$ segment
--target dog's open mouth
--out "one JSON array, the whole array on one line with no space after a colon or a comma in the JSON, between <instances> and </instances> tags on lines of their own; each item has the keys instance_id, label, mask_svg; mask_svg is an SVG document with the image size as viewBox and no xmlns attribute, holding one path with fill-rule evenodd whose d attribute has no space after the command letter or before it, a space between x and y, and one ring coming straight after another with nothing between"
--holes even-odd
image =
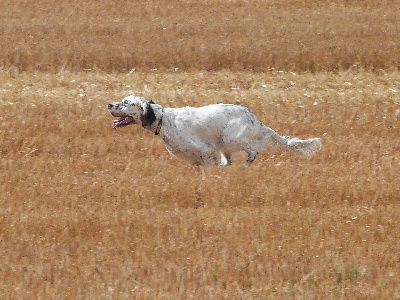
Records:
<instances>
[{"instance_id":1,"label":"dog's open mouth","mask_svg":"<svg viewBox=\"0 0 400 300\"><path fill-rule=\"evenodd\" d=\"M134 123L134 121L133 117L127 116L129 117L120 117L119 119L115 120L113 120L112 127L114 129L121 127L126 126L130 124Z\"/></svg>"}]
</instances>

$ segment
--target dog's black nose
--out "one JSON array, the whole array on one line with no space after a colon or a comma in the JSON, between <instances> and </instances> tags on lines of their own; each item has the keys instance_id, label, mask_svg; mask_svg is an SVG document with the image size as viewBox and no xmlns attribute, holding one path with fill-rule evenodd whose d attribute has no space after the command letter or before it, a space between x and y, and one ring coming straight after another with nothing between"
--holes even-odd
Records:
<instances>
[{"instance_id":1,"label":"dog's black nose","mask_svg":"<svg viewBox=\"0 0 400 300\"><path fill-rule=\"evenodd\" d=\"M108 109L112 109L113 108L113 104L109 103L111 104L108 104Z\"/></svg>"}]
</instances>

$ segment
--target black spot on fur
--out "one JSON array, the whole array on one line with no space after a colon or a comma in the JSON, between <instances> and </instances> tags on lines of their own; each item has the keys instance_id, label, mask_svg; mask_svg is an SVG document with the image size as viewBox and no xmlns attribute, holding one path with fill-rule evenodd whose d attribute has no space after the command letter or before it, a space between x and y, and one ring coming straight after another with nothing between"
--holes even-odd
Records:
<instances>
[{"instance_id":1,"label":"black spot on fur","mask_svg":"<svg viewBox=\"0 0 400 300\"><path fill-rule=\"evenodd\" d=\"M145 127L151 125L156 119L156 115L155 117L154 111L150 104L151 103L147 103L146 108L146 113L144 113L141 117L142 126Z\"/></svg>"}]
</instances>

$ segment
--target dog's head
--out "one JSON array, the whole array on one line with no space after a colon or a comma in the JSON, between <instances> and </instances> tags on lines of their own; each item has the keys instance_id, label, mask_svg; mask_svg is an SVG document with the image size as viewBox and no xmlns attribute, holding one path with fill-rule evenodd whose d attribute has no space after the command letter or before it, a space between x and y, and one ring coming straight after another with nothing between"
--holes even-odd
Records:
<instances>
[{"instance_id":1,"label":"dog's head","mask_svg":"<svg viewBox=\"0 0 400 300\"><path fill-rule=\"evenodd\" d=\"M131 124L141 123L143 127L147 128L150 126L158 119L152 106L158 107L160 105L155 105L153 101L148 101L142 97L132 96L128 96L119 102L115 102L108 104L108 110L114 117L118 117L118 119L113 121L112 127L115 129L121 127Z\"/></svg>"}]
</instances>

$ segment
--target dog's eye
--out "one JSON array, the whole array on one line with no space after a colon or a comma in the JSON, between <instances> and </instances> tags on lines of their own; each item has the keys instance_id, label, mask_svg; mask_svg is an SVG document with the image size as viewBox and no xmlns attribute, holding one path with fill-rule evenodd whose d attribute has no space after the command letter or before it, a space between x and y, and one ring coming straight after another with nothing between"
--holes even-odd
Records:
<instances>
[{"instance_id":1,"label":"dog's eye","mask_svg":"<svg viewBox=\"0 0 400 300\"><path fill-rule=\"evenodd\" d=\"M123 100L122 103L123 106L127 106L129 104L127 100Z\"/></svg>"}]
</instances>

